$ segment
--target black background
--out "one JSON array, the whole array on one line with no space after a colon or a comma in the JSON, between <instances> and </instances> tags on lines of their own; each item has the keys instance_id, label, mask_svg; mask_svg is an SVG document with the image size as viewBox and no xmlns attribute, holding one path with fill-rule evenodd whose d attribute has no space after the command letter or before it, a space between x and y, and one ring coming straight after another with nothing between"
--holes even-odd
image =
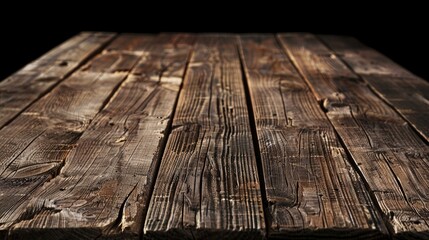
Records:
<instances>
[{"instance_id":1,"label":"black background","mask_svg":"<svg viewBox=\"0 0 429 240\"><path fill-rule=\"evenodd\" d=\"M429 38L426 34L429 24L425 7L391 4L379 6L362 2L355 3L348 1L343 4L331 4L323 3L318 5L305 1L300 7L284 1L283 6L277 6L275 2L254 3L238 2L234 4L247 4L244 8L226 3L210 1L193 3L179 2L171 3L165 2L150 5L146 2L135 3L117 2L86 3L72 2L62 2L61 6L45 5L30 6L23 3L15 8L3 8L0 20L0 79L4 78L65 40L81 31L142 32L286 32L307 32L353 36L381 52L411 71L425 79L429 79L429 70L426 59L429 52Z\"/></svg>"}]
</instances>

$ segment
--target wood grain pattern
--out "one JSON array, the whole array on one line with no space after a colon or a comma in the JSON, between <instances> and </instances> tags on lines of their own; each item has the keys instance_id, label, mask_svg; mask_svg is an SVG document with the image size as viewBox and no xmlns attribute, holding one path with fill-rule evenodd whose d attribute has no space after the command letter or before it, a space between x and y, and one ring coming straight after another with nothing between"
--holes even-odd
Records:
<instances>
[{"instance_id":1,"label":"wood grain pattern","mask_svg":"<svg viewBox=\"0 0 429 240\"><path fill-rule=\"evenodd\" d=\"M0 239L300 239L429 239L429 135L428 120L429 84L380 54L351 38L332 36L315 36L310 34L250 35L205 34L201 35L167 33L146 34L81 33L39 58L0 83Z\"/></svg>"},{"instance_id":2,"label":"wood grain pattern","mask_svg":"<svg viewBox=\"0 0 429 240\"><path fill-rule=\"evenodd\" d=\"M0 131L1 140L0 145L3 150L0 153L0 175L1 179L0 188L5 194L0 197L6 203L1 205L0 213L1 229L7 229L16 222L32 217L38 208L32 209L26 207L32 194L46 182L58 175L65 163L65 159L69 153L76 145L77 141L92 119L100 110L111 96L113 91L126 77L127 73L106 73L77 71L57 86L49 93L35 103ZM50 51L49 56L61 56L61 51ZM74 54L73 48L64 47L66 53Z\"/></svg>"},{"instance_id":3,"label":"wood grain pattern","mask_svg":"<svg viewBox=\"0 0 429 240\"><path fill-rule=\"evenodd\" d=\"M173 122L173 130L169 138L161 164L148 212L144 230L148 238L164 239L174 239L261 238L264 234L264 223L262 202L258 174L247 109L235 37L229 36L210 35L199 37L186 75Z\"/></svg>"},{"instance_id":4,"label":"wood grain pattern","mask_svg":"<svg viewBox=\"0 0 429 240\"><path fill-rule=\"evenodd\" d=\"M316 238L320 237L339 238L360 238L365 239L378 238L387 233L380 215L374 207L360 178L349 163L346 155L335 135L335 132L306 84L278 45L274 36L253 35L241 37L241 52L253 106L257 132L261 153L267 197L271 216L270 237L289 237Z\"/></svg>"},{"instance_id":5,"label":"wood grain pattern","mask_svg":"<svg viewBox=\"0 0 429 240\"><path fill-rule=\"evenodd\" d=\"M75 147L75 142L86 128L90 121L103 105L103 101L108 98L115 86L121 82L125 75L121 74L109 75L111 74L87 73L77 72L44 97L34 104L0 131L0 160L0 187L2 194L0 198L0 220L2 229L6 228L15 222L28 217L33 211L26 212L26 201L36 188L58 174L64 164L64 159L70 150Z\"/></svg>"},{"instance_id":6,"label":"wood grain pattern","mask_svg":"<svg viewBox=\"0 0 429 240\"><path fill-rule=\"evenodd\" d=\"M327 115L344 143L355 164L367 183L373 199L379 206L384 214L384 218L391 232L397 237L422 238L428 238L429 234L429 211L427 207L429 202L429 171L427 165L429 148L400 116L380 98L374 94L360 78L352 72L348 68L337 56L312 35L308 34L282 34L279 38L285 49L318 98L322 103Z\"/></svg>"},{"instance_id":7,"label":"wood grain pattern","mask_svg":"<svg viewBox=\"0 0 429 240\"><path fill-rule=\"evenodd\" d=\"M47 92L54 86L75 70L84 62L102 48L113 38L115 34L109 33L81 33L55 48L43 56L36 60L6 79L0 82L0 128L12 120L27 107Z\"/></svg>"},{"instance_id":8,"label":"wood grain pattern","mask_svg":"<svg viewBox=\"0 0 429 240\"><path fill-rule=\"evenodd\" d=\"M61 172L37 191L33 193L27 206L32 212L31 218L25 219L14 225L11 231L13 238L26 236L25 229L32 228L45 230L39 233L39 237L57 239L106 237L110 238L114 236L130 238L138 238L142 228L143 215L148 203L148 199L159 157L165 141L164 136L175 102L190 51L190 46L176 48L173 41L164 41L153 37L147 44L141 59L137 64L138 74L134 70L122 84L103 110L97 114L65 160ZM99 71L108 71L118 65L113 62ZM105 56L98 56L92 64L96 64ZM109 51L101 55L113 56ZM125 56L115 50L117 56Z\"/></svg>"},{"instance_id":9,"label":"wood grain pattern","mask_svg":"<svg viewBox=\"0 0 429 240\"><path fill-rule=\"evenodd\" d=\"M353 71L359 75L370 84L371 88L381 97L392 106L429 142L429 83L426 81L412 74L386 57L372 49L367 47L353 38L333 36L324 36L323 39Z\"/></svg>"}]
</instances>

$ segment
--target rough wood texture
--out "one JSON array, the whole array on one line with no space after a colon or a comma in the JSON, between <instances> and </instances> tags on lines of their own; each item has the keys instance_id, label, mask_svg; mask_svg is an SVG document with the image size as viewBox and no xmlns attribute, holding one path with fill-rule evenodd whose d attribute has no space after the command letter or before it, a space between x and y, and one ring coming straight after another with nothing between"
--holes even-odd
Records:
<instances>
[{"instance_id":1,"label":"rough wood texture","mask_svg":"<svg viewBox=\"0 0 429 240\"><path fill-rule=\"evenodd\" d=\"M374 206L360 178L350 164L328 120L305 82L279 47L274 36L253 35L241 38L241 51L254 111L254 115L261 154L271 223L269 231L271 237L299 237L359 238L365 239L378 238L387 232L381 218Z\"/></svg>"},{"instance_id":2,"label":"rough wood texture","mask_svg":"<svg viewBox=\"0 0 429 240\"><path fill-rule=\"evenodd\" d=\"M250 239L273 238L316 239L429 238L429 197L428 84L373 50L350 38L323 36L323 40L310 34L258 35L234 36L230 35L148 34L122 34L116 38L110 33L82 33L56 48L0 83L0 239Z\"/></svg>"},{"instance_id":3,"label":"rough wood texture","mask_svg":"<svg viewBox=\"0 0 429 240\"><path fill-rule=\"evenodd\" d=\"M138 238L142 224L143 215L148 203L148 196L164 141L164 136L174 105L190 51L189 47L175 47L175 41L150 37L143 51L125 53L117 49L114 53L106 51L95 58L88 66L96 67L98 72L112 72L121 63L121 73L113 74L123 76L128 71L133 71L122 84L104 108L95 117L69 154L61 161L62 168L50 181L32 193L26 207L26 216L20 216L19 222L13 225L9 234L13 237L28 237L26 229L30 228L43 229L37 237L57 239L109 237L117 235ZM45 167L54 163L54 159L47 159L45 148L39 148L31 152L37 151ZM32 172L27 172L28 178L38 174L34 169L34 157L22 159L20 166L31 164ZM54 140L60 140L64 146L63 129L56 129L58 137ZM116 60L100 65L100 59L109 59L112 55ZM117 41L123 41L120 36ZM49 145L54 146L52 140Z\"/></svg>"},{"instance_id":4,"label":"rough wood texture","mask_svg":"<svg viewBox=\"0 0 429 240\"><path fill-rule=\"evenodd\" d=\"M365 46L356 40L352 38L332 36L325 36L323 39L354 72L361 76L364 80L368 82L374 91L387 102L392 106L429 142L429 83L426 81L412 74L376 51Z\"/></svg>"},{"instance_id":5,"label":"rough wood texture","mask_svg":"<svg viewBox=\"0 0 429 240\"><path fill-rule=\"evenodd\" d=\"M171 239L261 238L264 234L264 223L262 202L255 155L245 97L235 37L214 35L198 37L196 48L188 69L173 121L173 130L169 138L161 164L148 212L144 230L148 237Z\"/></svg>"},{"instance_id":6,"label":"rough wood texture","mask_svg":"<svg viewBox=\"0 0 429 240\"><path fill-rule=\"evenodd\" d=\"M69 75L84 62L98 51L115 36L110 33L81 33L62 44L28 65L0 83L0 128L12 120L21 112L39 98L45 94L55 85Z\"/></svg>"},{"instance_id":7,"label":"rough wood texture","mask_svg":"<svg viewBox=\"0 0 429 240\"><path fill-rule=\"evenodd\" d=\"M320 42L315 36L307 34L286 34L280 36L280 40L288 53L313 90L318 99L322 102L327 115L338 133L360 172L364 177L372 195L373 200L379 205L390 230L396 237L429 238L429 227L428 223L429 211L427 207L429 203L429 172L427 161L429 154L429 148L403 119L389 106L371 91L361 79L352 72L348 68L336 55Z\"/></svg>"},{"instance_id":8,"label":"rough wood texture","mask_svg":"<svg viewBox=\"0 0 429 240\"><path fill-rule=\"evenodd\" d=\"M21 208L22 201L25 197L25 193L29 193L41 183L56 175L64 164L63 160L69 150L73 148L75 142L87 126L89 122L102 106L104 100L108 98L112 90L124 78L123 74L116 75L77 72L47 95L34 104L8 125L0 131L0 159L1 189L2 189L0 213L2 226L6 225L26 216Z\"/></svg>"}]
</instances>

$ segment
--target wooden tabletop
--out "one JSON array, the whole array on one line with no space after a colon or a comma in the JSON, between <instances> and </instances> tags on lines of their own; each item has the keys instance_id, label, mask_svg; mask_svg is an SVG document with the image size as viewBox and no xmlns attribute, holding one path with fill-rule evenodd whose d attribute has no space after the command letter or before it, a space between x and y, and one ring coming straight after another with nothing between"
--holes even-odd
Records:
<instances>
[{"instance_id":1,"label":"wooden tabletop","mask_svg":"<svg viewBox=\"0 0 429 240\"><path fill-rule=\"evenodd\" d=\"M31 63L0 83L0 239L89 239L102 238L139 239L182 239L341 238L348 239L429 238L429 84L353 38L334 36L318 36L303 33L234 35L228 34L161 34L157 35L84 32L72 38Z\"/></svg>"}]
</instances>

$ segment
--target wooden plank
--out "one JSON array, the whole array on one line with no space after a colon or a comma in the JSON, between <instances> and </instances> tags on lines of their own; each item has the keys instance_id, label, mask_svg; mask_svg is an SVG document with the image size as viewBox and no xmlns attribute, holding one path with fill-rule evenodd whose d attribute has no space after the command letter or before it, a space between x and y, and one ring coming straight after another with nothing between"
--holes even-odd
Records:
<instances>
[{"instance_id":1,"label":"wooden plank","mask_svg":"<svg viewBox=\"0 0 429 240\"><path fill-rule=\"evenodd\" d=\"M75 146L77 141L95 115L97 114L111 96L116 88L127 76L126 72L107 73L84 71L79 71L74 73L50 92L32 105L9 124L0 130L0 146L1 150L0 155L0 188L4 194L0 196L0 230L6 230L13 224L31 217L38 208L28 208L27 204L32 194L46 182L58 175L65 163L65 159ZM72 49L66 51L74 54Z\"/></svg>"},{"instance_id":2,"label":"wooden plank","mask_svg":"<svg viewBox=\"0 0 429 240\"><path fill-rule=\"evenodd\" d=\"M236 47L236 38L232 36L211 35L199 37L184 82L173 121L172 131L165 150L147 214L144 231L149 238L171 239L261 238L264 234L264 219L258 173L243 85L239 59Z\"/></svg>"},{"instance_id":3,"label":"wooden plank","mask_svg":"<svg viewBox=\"0 0 429 240\"><path fill-rule=\"evenodd\" d=\"M387 226L396 237L429 238L429 211L427 207L429 202L429 172L427 164L429 148L403 119L390 107L370 90L360 78L349 70L347 66L331 51L312 35L306 34L281 34L279 39L297 67L322 103L328 117L342 140L358 169L364 178L374 200L382 210Z\"/></svg>"},{"instance_id":4,"label":"wooden plank","mask_svg":"<svg viewBox=\"0 0 429 240\"><path fill-rule=\"evenodd\" d=\"M393 107L419 132L426 141L429 141L429 110L429 83L426 81L412 74L386 57L356 40L352 38L335 36L323 36L322 38L351 69L369 83L372 89L381 97Z\"/></svg>"},{"instance_id":5,"label":"wooden plank","mask_svg":"<svg viewBox=\"0 0 429 240\"><path fill-rule=\"evenodd\" d=\"M0 216L1 228L6 228L15 222L26 218L29 213L25 212L26 202L33 190L59 173L64 164L64 159L70 150L75 147L75 142L86 128L89 122L98 111L115 87L126 76L122 74L106 74L77 72L44 97L35 103L12 122L0 131L0 160L0 188L2 193L0 197Z\"/></svg>"},{"instance_id":6,"label":"wooden plank","mask_svg":"<svg viewBox=\"0 0 429 240\"><path fill-rule=\"evenodd\" d=\"M266 191L271 219L269 229L270 237L275 238L299 237L308 239L313 237L346 238L360 238L364 239L379 238L387 232L380 215L373 205L360 177L353 169L330 123L305 82L279 47L273 35L251 35L241 37L241 54L249 88L262 160Z\"/></svg>"},{"instance_id":7,"label":"wooden plank","mask_svg":"<svg viewBox=\"0 0 429 240\"><path fill-rule=\"evenodd\" d=\"M154 45L154 39L157 39L166 42L166 39L159 39L159 37L153 35L135 34L121 34L119 38L117 38L110 44L106 47L103 53L98 55L90 62L81 68L85 71L106 72L114 73L115 72L128 72L135 67L140 58L147 58L149 53L147 51L151 49Z\"/></svg>"},{"instance_id":8,"label":"wooden plank","mask_svg":"<svg viewBox=\"0 0 429 240\"><path fill-rule=\"evenodd\" d=\"M148 44L148 40L149 42L151 37L152 38L156 37L156 35L146 34L142 38L143 34L126 33L125 34L121 34L121 38L116 40L106 48L106 50L111 51L116 51L118 50L126 52L128 51L137 52L147 51Z\"/></svg>"},{"instance_id":9,"label":"wooden plank","mask_svg":"<svg viewBox=\"0 0 429 240\"><path fill-rule=\"evenodd\" d=\"M26 211L31 211L31 215L13 226L10 234L14 237L28 237L28 229L39 229L39 236L45 238L93 238L102 236L109 238L114 236L132 238L138 238L143 227L142 222L148 203L151 189L165 142L165 136L190 52L190 44L179 47L175 46L174 39L158 38L151 38L145 49L145 54L133 70L138 69L138 74L130 74L103 110L97 114L65 160L65 164L60 173L43 186L40 190L33 192ZM102 70L107 71L117 64L113 63ZM102 56L93 61L97 63ZM145 36L133 36L140 39ZM111 57L111 53L103 53Z\"/></svg>"},{"instance_id":10,"label":"wooden plank","mask_svg":"<svg viewBox=\"0 0 429 240\"><path fill-rule=\"evenodd\" d=\"M21 112L39 98L48 92L53 87L74 71L89 58L100 50L113 38L115 34L109 33L87 33L86 32L78 35L65 42L38 59L28 65L0 83L0 128L11 121Z\"/></svg>"},{"instance_id":11,"label":"wooden plank","mask_svg":"<svg viewBox=\"0 0 429 240\"><path fill-rule=\"evenodd\" d=\"M413 77L413 74L375 50L366 46L354 38L343 36L333 36L323 35L319 36L323 43L327 44L337 55L341 59L345 60L346 63L350 63L351 68L358 74L367 75L381 75L403 77Z\"/></svg>"}]
</instances>

